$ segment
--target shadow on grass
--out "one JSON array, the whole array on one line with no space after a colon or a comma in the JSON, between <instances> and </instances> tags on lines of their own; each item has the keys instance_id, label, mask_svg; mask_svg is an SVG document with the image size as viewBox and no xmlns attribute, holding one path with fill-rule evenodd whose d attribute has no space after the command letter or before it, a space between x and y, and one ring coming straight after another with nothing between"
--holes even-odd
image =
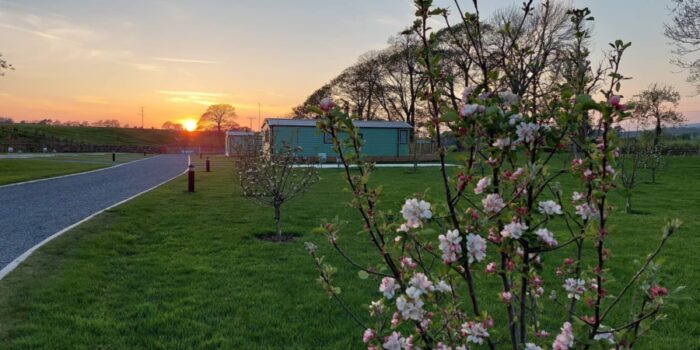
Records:
<instances>
[{"instance_id":1,"label":"shadow on grass","mask_svg":"<svg viewBox=\"0 0 700 350\"><path fill-rule=\"evenodd\" d=\"M269 232L255 233L252 235L258 240L276 243L291 243L304 235L302 233L294 232L285 232L278 238L275 232L271 232L267 231Z\"/></svg>"}]
</instances>

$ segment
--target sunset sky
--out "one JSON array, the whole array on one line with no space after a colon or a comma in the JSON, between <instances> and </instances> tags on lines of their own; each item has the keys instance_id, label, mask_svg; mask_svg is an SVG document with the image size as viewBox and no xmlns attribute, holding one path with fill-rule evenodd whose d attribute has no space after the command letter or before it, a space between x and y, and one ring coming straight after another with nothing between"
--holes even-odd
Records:
<instances>
[{"instance_id":1,"label":"sunset sky","mask_svg":"<svg viewBox=\"0 0 700 350\"><path fill-rule=\"evenodd\" d=\"M145 127L159 127L163 122L197 118L211 103L229 103L237 107L239 125L250 126L249 117L254 117L253 126L257 130L258 102L262 105L262 117L285 115L315 89L331 79L364 52L385 47L387 38L411 24L413 11L410 0L201 0L131 0L109 1L72 0L0 0L0 53L17 68L0 78L0 115L20 120L48 118L65 120L119 119L123 124L140 125L140 106L145 108ZM573 0L577 7L589 6L596 18L595 51L598 58L608 42L619 38L632 43L622 71L635 79L626 84L624 93L630 97L654 81L676 86L684 95L681 107L694 123L700 120L700 103L700 98L690 96L695 90L685 82L685 76L669 63L671 49L662 34L671 1L647 0ZM482 1L485 14L496 8L523 1L490 0ZM445 0L437 3L449 6L453 2Z\"/></svg>"}]
</instances>

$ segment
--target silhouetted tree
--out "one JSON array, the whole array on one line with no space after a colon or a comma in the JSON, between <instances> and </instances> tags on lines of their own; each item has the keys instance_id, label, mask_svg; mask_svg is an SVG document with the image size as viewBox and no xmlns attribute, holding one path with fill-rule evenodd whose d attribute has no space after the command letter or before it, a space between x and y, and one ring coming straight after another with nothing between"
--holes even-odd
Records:
<instances>
[{"instance_id":1,"label":"silhouetted tree","mask_svg":"<svg viewBox=\"0 0 700 350\"><path fill-rule=\"evenodd\" d=\"M226 128L232 127L238 127L238 125L234 120L237 116L235 108L229 104L219 104L210 106L204 114L200 118L198 124L198 128L203 129L213 129L220 133Z\"/></svg>"},{"instance_id":2,"label":"silhouetted tree","mask_svg":"<svg viewBox=\"0 0 700 350\"><path fill-rule=\"evenodd\" d=\"M163 123L161 128L167 130L174 130L179 131L183 130L183 125L180 123L176 123L169 121L167 121Z\"/></svg>"}]
</instances>

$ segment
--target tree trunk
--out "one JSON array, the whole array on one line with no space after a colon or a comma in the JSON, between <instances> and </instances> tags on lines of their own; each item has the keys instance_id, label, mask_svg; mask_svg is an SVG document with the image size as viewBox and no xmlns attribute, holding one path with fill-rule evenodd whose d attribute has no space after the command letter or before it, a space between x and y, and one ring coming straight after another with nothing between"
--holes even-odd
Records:
<instances>
[{"instance_id":1,"label":"tree trunk","mask_svg":"<svg viewBox=\"0 0 700 350\"><path fill-rule=\"evenodd\" d=\"M632 195L630 194L629 193L626 197L626 213L631 214L633 210L632 209Z\"/></svg>"},{"instance_id":2,"label":"tree trunk","mask_svg":"<svg viewBox=\"0 0 700 350\"><path fill-rule=\"evenodd\" d=\"M281 222L280 208L281 210L281 203L275 203L274 207L275 211L275 215L276 233L277 240L280 241L282 240Z\"/></svg>"},{"instance_id":3,"label":"tree trunk","mask_svg":"<svg viewBox=\"0 0 700 350\"><path fill-rule=\"evenodd\" d=\"M654 150L658 146L662 130L661 125L661 120L658 118L657 118L654 137L653 146Z\"/></svg>"}]
</instances>

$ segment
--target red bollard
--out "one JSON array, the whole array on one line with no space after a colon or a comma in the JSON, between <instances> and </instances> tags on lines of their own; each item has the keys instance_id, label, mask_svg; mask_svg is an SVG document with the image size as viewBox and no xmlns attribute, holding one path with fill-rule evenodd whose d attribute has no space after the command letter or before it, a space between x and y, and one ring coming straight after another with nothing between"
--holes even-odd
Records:
<instances>
[{"instance_id":1,"label":"red bollard","mask_svg":"<svg viewBox=\"0 0 700 350\"><path fill-rule=\"evenodd\" d=\"M206 163L206 172L210 172L210 161L208 156L206 159L205 165Z\"/></svg>"},{"instance_id":2,"label":"red bollard","mask_svg":"<svg viewBox=\"0 0 700 350\"><path fill-rule=\"evenodd\" d=\"M189 168L188 173L188 192L192 193L195 192L195 178L194 165L190 164L188 168Z\"/></svg>"}]
</instances>

